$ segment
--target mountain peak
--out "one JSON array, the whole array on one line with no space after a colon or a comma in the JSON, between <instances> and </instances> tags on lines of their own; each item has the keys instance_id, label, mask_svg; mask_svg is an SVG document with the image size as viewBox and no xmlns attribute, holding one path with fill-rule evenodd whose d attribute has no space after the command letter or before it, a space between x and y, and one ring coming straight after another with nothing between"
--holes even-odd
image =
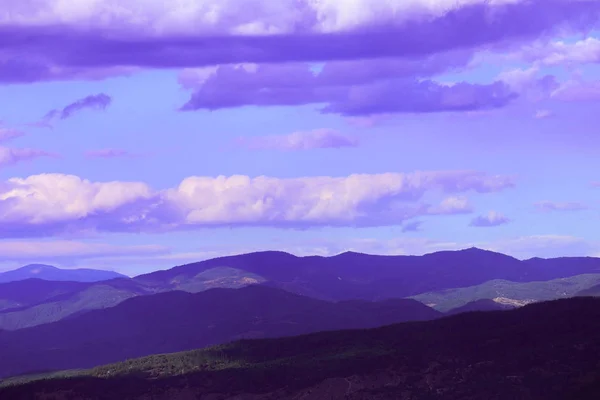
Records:
<instances>
[{"instance_id":1,"label":"mountain peak","mask_svg":"<svg viewBox=\"0 0 600 400\"><path fill-rule=\"evenodd\" d=\"M43 264L29 264L22 267L15 270L15 271L19 271L28 272L32 274L38 274L44 271L55 271L60 270L60 269L54 266Z\"/></svg>"}]
</instances>

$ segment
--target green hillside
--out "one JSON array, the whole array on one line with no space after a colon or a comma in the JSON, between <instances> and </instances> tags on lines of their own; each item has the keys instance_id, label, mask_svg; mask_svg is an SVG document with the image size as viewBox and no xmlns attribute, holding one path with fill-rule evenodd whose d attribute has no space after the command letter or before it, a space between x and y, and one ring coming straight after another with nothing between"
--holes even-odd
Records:
<instances>
[{"instance_id":1,"label":"green hillside","mask_svg":"<svg viewBox=\"0 0 600 400\"><path fill-rule=\"evenodd\" d=\"M585 274L572 277L543 281L520 283L503 280L492 280L479 285L461 288L451 289L425 293L410 297L443 312L460 307L475 300L502 298L524 302L543 301L571 297L584 290L600 284L600 274Z\"/></svg>"}]
</instances>

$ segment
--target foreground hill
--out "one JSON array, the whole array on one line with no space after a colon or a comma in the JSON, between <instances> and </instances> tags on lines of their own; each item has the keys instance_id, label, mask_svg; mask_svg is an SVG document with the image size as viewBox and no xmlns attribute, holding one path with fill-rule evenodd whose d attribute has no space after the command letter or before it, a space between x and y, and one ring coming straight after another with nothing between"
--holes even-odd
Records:
<instances>
[{"instance_id":1,"label":"foreground hill","mask_svg":"<svg viewBox=\"0 0 600 400\"><path fill-rule=\"evenodd\" d=\"M333 303L297 295L273 288L258 285L237 289L214 289L195 294L176 291L132 298L114 307L90 312L53 323L12 331L0 331L0 377L34 371L89 367L146 355L192 349L226 342L245 337L277 337L326 330L374 327L409 320L429 320L444 315L414 300L399 299L380 302L348 301Z\"/></svg>"},{"instance_id":2,"label":"foreground hill","mask_svg":"<svg viewBox=\"0 0 600 400\"><path fill-rule=\"evenodd\" d=\"M88 269L61 269L53 266L41 264L31 264L17 269L0 273L0 283L4 283L8 282L17 281L33 278L42 279L52 281L65 281L88 282L94 282L117 278L129 278L122 274L112 271Z\"/></svg>"},{"instance_id":3,"label":"foreground hill","mask_svg":"<svg viewBox=\"0 0 600 400\"><path fill-rule=\"evenodd\" d=\"M16 400L38 398L95 400L115 398L169 400L197 399L204 400L230 399L247 400L319 400L324 399L417 400L441 399L448 400L597 400L600 395L600 298L574 298L530 305L510 311L468 313L427 322L413 322L366 330L326 332L296 337L262 340L245 340L204 350L148 357L82 371L72 371L54 375L54 379L19 384L20 378L7 382L8 387L0 388L0 397ZM60 375L73 377L61 380Z\"/></svg>"},{"instance_id":4,"label":"foreground hill","mask_svg":"<svg viewBox=\"0 0 600 400\"><path fill-rule=\"evenodd\" d=\"M484 299L495 300L500 303L512 303L517 306L537 301L543 301L576 296L582 291L600 284L600 274L584 274L575 276L544 281L524 282L513 282L505 280L492 280L478 285L460 288L448 289L439 291L424 293L411 297L440 311L445 312L454 308L460 307L470 302Z\"/></svg>"}]
</instances>

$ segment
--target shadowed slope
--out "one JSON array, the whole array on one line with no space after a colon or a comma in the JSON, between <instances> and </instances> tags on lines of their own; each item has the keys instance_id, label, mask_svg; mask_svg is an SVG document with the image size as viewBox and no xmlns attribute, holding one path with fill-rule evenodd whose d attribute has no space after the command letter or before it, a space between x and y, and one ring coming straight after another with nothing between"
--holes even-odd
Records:
<instances>
[{"instance_id":1,"label":"shadowed slope","mask_svg":"<svg viewBox=\"0 0 600 400\"><path fill-rule=\"evenodd\" d=\"M0 332L0 376L10 375L39 370L90 367L96 365L150 354L186 350L225 342L244 337L273 337L336 329L375 327L401 321L434 319L442 314L414 300L392 300L380 303L357 301L332 303L300 296L277 289L260 286L250 286L240 289L214 289L195 294L177 291L129 299L114 307L95 311L53 323L11 332Z\"/></svg>"},{"instance_id":2,"label":"shadowed slope","mask_svg":"<svg viewBox=\"0 0 600 400\"><path fill-rule=\"evenodd\" d=\"M54 379L18 385L19 378L12 381L16 386L0 389L0 396L18 400L35 394L68 395L81 399L127 398L140 400L151 396L155 400L236 398L253 400L332 399L406 400L411 399L477 400L500 400L509 399L532 400L597 400L600 388L600 299L574 298L530 305L512 311L468 313L426 322L413 322L366 330L328 332L277 339L242 341L204 350L148 357L96 368L89 371L72 371L64 374L82 376L69 379Z\"/></svg>"}]
</instances>

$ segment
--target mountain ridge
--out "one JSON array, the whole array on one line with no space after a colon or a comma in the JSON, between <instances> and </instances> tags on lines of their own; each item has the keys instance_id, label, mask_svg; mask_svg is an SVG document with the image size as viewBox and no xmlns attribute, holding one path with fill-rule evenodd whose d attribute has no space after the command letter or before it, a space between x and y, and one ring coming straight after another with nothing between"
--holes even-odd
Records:
<instances>
[{"instance_id":1,"label":"mountain ridge","mask_svg":"<svg viewBox=\"0 0 600 400\"><path fill-rule=\"evenodd\" d=\"M29 264L22 267L12 270L0 272L0 283L6 283L34 278L52 281L65 281L88 282L94 282L118 278L129 278L128 276L112 271L85 268L71 269L65 269L56 267L51 265L41 264Z\"/></svg>"}]
</instances>

